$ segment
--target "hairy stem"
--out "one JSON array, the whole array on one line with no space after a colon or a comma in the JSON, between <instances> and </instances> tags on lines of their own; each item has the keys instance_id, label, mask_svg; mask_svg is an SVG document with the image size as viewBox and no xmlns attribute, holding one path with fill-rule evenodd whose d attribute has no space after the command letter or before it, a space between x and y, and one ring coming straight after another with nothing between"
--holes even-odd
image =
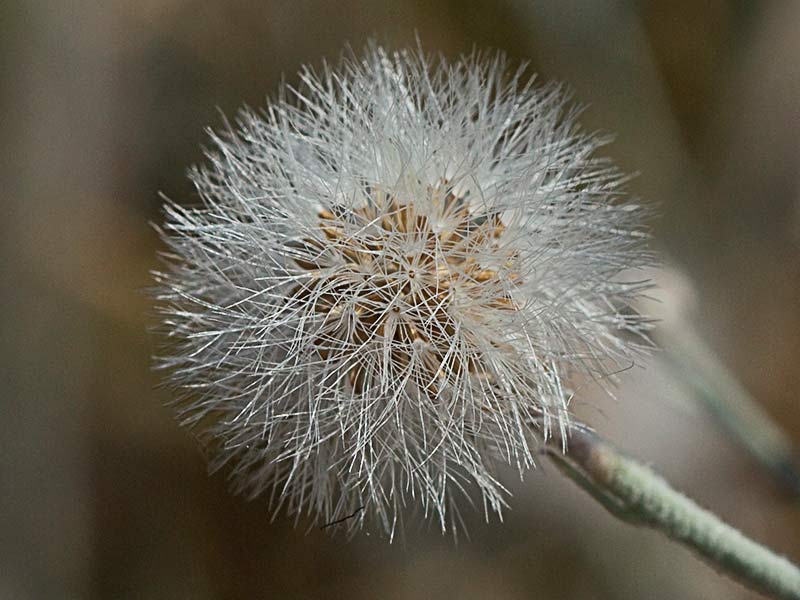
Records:
<instances>
[{"instance_id":1,"label":"hairy stem","mask_svg":"<svg viewBox=\"0 0 800 600\"><path fill-rule=\"evenodd\" d=\"M738 580L746 586L775 598L800 600L800 570L789 561L750 539L671 487L665 480L643 465L623 455L592 432L577 427L570 431L568 452L562 453L559 441L546 448L546 453L563 472L601 503L609 512L629 523L648 526L663 532L669 537L691 548L718 570Z\"/></svg>"},{"instance_id":2,"label":"hairy stem","mask_svg":"<svg viewBox=\"0 0 800 600\"><path fill-rule=\"evenodd\" d=\"M666 330L661 333L661 344L664 348L668 366L675 372L679 379L706 408L735 441L771 472L791 492L800 497L800 472L791 439L729 371L701 338L688 327L681 327L679 331L670 335Z\"/></svg>"}]
</instances>

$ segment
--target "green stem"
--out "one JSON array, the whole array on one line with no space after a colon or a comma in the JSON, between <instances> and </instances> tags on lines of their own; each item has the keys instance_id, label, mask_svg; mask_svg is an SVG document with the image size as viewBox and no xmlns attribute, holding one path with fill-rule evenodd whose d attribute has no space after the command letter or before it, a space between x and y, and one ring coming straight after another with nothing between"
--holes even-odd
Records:
<instances>
[{"instance_id":1,"label":"green stem","mask_svg":"<svg viewBox=\"0 0 800 600\"><path fill-rule=\"evenodd\" d=\"M596 435L584 429L574 428L570 432L568 452L563 454L559 442L546 447L546 453L563 472L589 493L614 515L630 523L652 527L692 549L720 571L738 580L746 586L775 598L790 600L800 600L800 570L789 561L750 539L671 487L665 480L643 465L623 455Z\"/></svg>"},{"instance_id":2,"label":"green stem","mask_svg":"<svg viewBox=\"0 0 800 600\"><path fill-rule=\"evenodd\" d=\"M661 332L661 340L667 362L683 385L687 386L717 421L730 435L794 494L800 495L800 473L791 439L767 413L714 354L701 338L688 328L682 328L670 335L667 330Z\"/></svg>"}]
</instances>

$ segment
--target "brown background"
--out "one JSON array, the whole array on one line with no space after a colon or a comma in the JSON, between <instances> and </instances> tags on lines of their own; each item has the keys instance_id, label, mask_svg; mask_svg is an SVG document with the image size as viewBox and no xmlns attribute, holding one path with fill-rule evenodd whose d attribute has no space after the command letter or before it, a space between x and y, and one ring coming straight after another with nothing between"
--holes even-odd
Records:
<instances>
[{"instance_id":1,"label":"brown background","mask_svg":"<svg viewBox=\"0 0 800 600\"><path fill-rule=\"evenodd\" d=\"M501 48L515 59L528 60L544 79L563 79L588 106L583 120L588 128L618 133L608 152L627 170L641 173L630 187L663 213L656 225L656 243L693 282L695 328L800 444L800 71L800 3L691 0L655 2L560 1L380 2L301 0L290 2L163 0L82 2L6 2L0 10L2 198L0 286L2 403L0 434L0 598L552 598L753 598L660 536L615 522L547 464L513 487L515 494L504 524L471 515L470 538L454 543L434 530L414 528L392 545L366 534L350 542L270 514L264 503L229 496L223 476L207 477L204 459L189 435L176 426L151 370L150 303L145 293L159 243L148 222L160 220L158 191L186 203L194 200L184 169L201 159L206 126L215 126L244 103L258 107L283 76L291 82L301 64L336 57L346 42L358 47L372 34L394 45L413 44L416 30L425 47L453 57L476 46ZM679 485L750 534L800 561L800 506L743 454L665 372L657 357L649 368L626 376L617 401L586 396L579 410L622 447L653 463ZM677 299L668 286L667 307Z\"/></svg>"}]
</instances>

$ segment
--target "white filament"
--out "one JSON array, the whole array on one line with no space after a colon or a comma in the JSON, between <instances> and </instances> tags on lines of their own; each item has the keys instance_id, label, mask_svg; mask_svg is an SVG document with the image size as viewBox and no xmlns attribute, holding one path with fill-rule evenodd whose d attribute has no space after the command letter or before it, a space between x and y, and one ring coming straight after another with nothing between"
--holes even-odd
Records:
<instances>
[{"instance_id":1,"label":"white filament","mask_svg":"<svg viewBox=\"0 0 800 600\"><path fill-rule=\"evenodd\" d=\"M495 460L513 464L522 473L533 465L535 443L569 422L566 376L575 371L601 381L628 364L646 344L647 321L629 306L650 284L630 279L629 272L652 262L642 243L641 208L625 201L620 173L608 162L593 155L605 140L581 132L558 86L533 87L520 70L508 76L506 60L477 54L450 64L415 51L392 53L371 45L360 59L350 55L337 67L302 71L300 88L284 87L262 113L242 111L235 127L216 135L208 165L191 172L203 205L188 209L169 202L163 236L169 248L164 272L157 274L159 300L170 345L158 362L169 371L184 423L197 428L212 445L214 467L228 466L237 490L254 496L269 492L274 506L327 523L355 514L341 525L352 529L368 519L392 535L407 503L419 505L445 529L459 522L455 497L477 489L486 509L500 513L507 493L495 476ZM412 211L420 220L403 226L404 211Z\"/></svg>"}]
</instances>

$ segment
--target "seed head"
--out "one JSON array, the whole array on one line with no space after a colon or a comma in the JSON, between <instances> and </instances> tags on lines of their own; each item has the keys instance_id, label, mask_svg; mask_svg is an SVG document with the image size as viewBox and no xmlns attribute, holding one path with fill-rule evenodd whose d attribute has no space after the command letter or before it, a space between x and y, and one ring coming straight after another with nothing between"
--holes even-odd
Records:
<instances>
[{"instance_id":1,"label":"seed head","mask_svg":"<svg viewBox=\"0 0 800 600\"><path fill-rule=\"evenodd\" d=\"M496 477L496 461L512 464L522 473L532 466L537 444L569 422L567 377L577 373L602 382L631 361L646 345L647 321L629 306L650 285L625 274L652 261L642 246L641 208L625 201L620 172L593 154L606 140L581 132L559 86L535 87L521 69L509 75L504 57L475 54L452 63L413 51L390 53L371 45L360 58L348 54L337 67L302 71L300 88L284 86L263 112L242 111L235 126L214 135L208 165L191 171L203 206L189 209L168 202L163 237L169 248L156 292L170 344L158 364L167 368L184 424L194 427L210 447L213 467L227 465L236 489L252 496L268 493L274 506L298 515L307 511L319 524L337 521L352 529L369 519L393 535L405 504L419 505L445 529L459 520L455 496L479 493L485 508L500 513L507 492Z\"/></svg>"}]
</instances>

